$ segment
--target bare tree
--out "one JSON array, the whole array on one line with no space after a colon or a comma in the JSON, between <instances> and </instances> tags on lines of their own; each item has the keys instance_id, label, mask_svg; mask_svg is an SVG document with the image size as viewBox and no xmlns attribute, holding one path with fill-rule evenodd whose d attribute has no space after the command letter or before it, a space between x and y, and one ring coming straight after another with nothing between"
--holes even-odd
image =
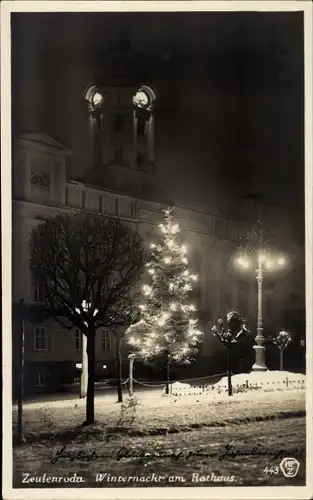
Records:
<instances>
[{"instance_id":1,"label":"bare tree","mask_svg":"<svg viewBox=\"0 0 313 500\"><path fill-rule=\"evenodd\" d=\"M280 331L278 335L273 340L274 345L275 345L279 348L280 354L280 371L283 371L283 358L284 352L292 341L292 337L291 333L284 331Z\"/></svg>"},{"instance_id":2,"label":"bare tree","mask_svg":"<svg viewBox=\"0 0 313 500\"><path fill-rule=\"evenodd\" d=\"M213 326L211 330L214 336L227 348L228 356L228 395L232 397L232 384L231 380L232 370L232 362L233 364L232 356L233 346L242 340L249 331L246 326L245 321L241 318L237 312L232 311L227 314L226 318L227 328L225 328L223 319L218 319L217 326Z\"/></svg>"},{"instance_id":3,"label":"bare tree","mask_svg":"<svg viewBox=\"0 0 313 500\"><path fill-rule=\"evenodd\" d=\"M59 214L40 223L32 232L30 238L31 255L30 268L34 276L43 287L45 293L46 311L66 329L78 328L87 338L88 374L88 383L86 407L86 424L94 423L94 384L96 363L95 346L96 333L99 328L110 327L115 332L132 324L136 315L136 306L132 290L140 278L143 264L143 251L142 240L136 231L118 219L83 213Z\"/></svg>"}]
</instances>

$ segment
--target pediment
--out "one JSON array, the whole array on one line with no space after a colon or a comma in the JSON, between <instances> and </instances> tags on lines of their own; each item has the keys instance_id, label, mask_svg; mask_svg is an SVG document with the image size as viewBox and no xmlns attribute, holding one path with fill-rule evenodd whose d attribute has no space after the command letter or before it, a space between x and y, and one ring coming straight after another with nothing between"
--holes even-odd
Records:
<instances>
[{"instance_id":1,"label":"pediment","mask_svg":"<svg viewBox=\"0 0 313 500\"><path fill-rule=\"evenodd\" d=\"M70 155L71 151L62 144L54 139L50 136L46 134L42 133L26 133L19 136L19 140L21 141L25 141L30 142L43 147L53 148L53 149L63 153L64 154Z\"/></svg>"}]
</instances>

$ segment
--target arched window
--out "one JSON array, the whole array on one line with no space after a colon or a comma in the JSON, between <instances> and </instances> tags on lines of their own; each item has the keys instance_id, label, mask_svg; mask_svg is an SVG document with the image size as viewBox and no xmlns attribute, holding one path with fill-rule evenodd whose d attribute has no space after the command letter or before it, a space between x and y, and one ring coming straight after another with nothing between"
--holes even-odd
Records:
<instances>
[{"instance_id":1,"label":"arched window","mask_svg":"<svg viewBox=\"0 0 313 500\"><path fill-rule=\"evenodd\" d=\"M48 175L40 174L36 174L36 173L31 175L31 184L40 186L40 187L44 188L49 189L50 184Z\"/></svg>"},{"instance_id":2,"label":"arched window","mask_svg":"<svg viewBox=\"0 0 313 500\"><path fill-rule=\"evenodd\" d=\"M150 87L146 85L143 85L143 86L139 88L133 97L133 103L136 107L150 111L151 111L154 103L156 99L156 94L154 90Z\"/></svg>"},{"instance_id":3,"label":"arched window","mask_svg":"<svg viewBox=\"0 0 313 500\"><path fill-rule=\"evenodd\" d=\"M101 108L104 102L104 96L102 92L96 86L92 86L90 87L89 87L85 94L85 98L88 102L89 110L91 112L99 111Z\"/></svg>"},{"instance_id":4,"label":"arched window","mask_svg":"<svg viewBox=\"0 0 313 500\"><path fill-rule=\"evenodd\" d=\"M154 171L154 119L152 111L156 100L156 93L152 88L146 85L143 85L137 89L136 93L133 95L134 119L134 155L135 163L138 169L150 172Z\"/></svg>"}]
</instances>

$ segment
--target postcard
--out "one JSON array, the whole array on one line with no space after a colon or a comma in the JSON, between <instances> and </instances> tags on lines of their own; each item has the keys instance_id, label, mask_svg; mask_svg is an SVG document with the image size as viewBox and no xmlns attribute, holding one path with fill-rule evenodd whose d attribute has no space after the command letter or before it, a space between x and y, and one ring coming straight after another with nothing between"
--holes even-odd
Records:
<instances>
[{"instance_id":1,"label":"postcard","mask_svg":"<svg viewBox=\"0 0 313 500\"><path fill-rule=\"evenodd\" d=\"M1 184L3 381L3 496L5 500L30 499L215 499L312 498L312 124L312 4L308 1L269 2L153 1L30 2L16 0L1 3Z\"/></svg>"}]
</instances>

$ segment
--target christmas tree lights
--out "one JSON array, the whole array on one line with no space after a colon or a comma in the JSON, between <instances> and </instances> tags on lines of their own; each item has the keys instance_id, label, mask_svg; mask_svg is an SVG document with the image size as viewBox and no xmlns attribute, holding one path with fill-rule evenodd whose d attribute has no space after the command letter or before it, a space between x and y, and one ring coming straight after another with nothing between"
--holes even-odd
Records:
<instances>
[{"instance_id":1,"label":"christmas tree lights","mask_svg":"<svg viewBox=\"0 0 313 500\"><path fill-rule=\"evenodd\" d=\"M141 319L127 330L126 337L130 346L139 353L144 361L163 360L166 366L168 382L169 378L169 366L174 363L189 363L198 352L197 345L201 340L202 332L197 328L198 320L190 317L191 313L196 311L196 306L188 301L188 296L193 288L193 284L197 279L196 274L190 274L187 268L188 262L186 245L182 245L180 239L180 229L177 223L173 222L172 209L166 209L165 214L165 224L160 224L161 234L160 243L150 243L151 256L150 260L146 265L151 284L144 284L142 290L145 298L144 303L140 305Z\"/></svg>"}]
</instances>

